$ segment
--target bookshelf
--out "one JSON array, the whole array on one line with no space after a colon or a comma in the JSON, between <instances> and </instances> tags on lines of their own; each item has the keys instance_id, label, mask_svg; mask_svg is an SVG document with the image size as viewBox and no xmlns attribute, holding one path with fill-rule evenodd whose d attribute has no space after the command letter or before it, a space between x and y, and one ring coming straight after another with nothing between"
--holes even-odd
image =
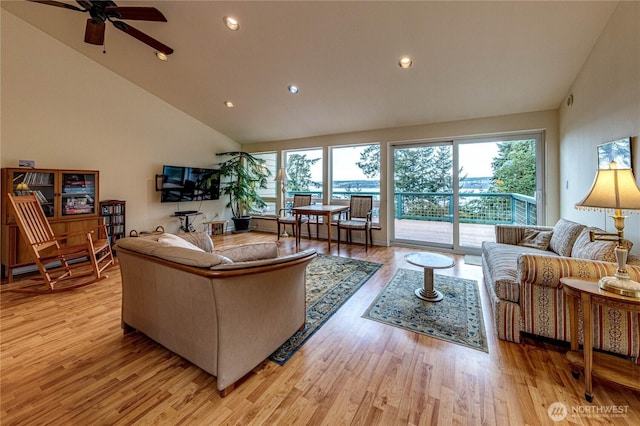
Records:
<instances>
[{"instance_id":1,"label":"bookshelf","mask_svg":"<svg viewBox=\"0 0 640 426\"><path fill-rule=\"evenodd\" d=\"M106 200L101 202L100 203L100 211L107 229L107 233L110 239L111 244L113 244L120 238L124 238L126 230L125 220L126 202L119 200Z\"/></svg>"},{"instance_id":2,"label":"bookshelf","mask_svg":"<svg viewBox=\"0 0 640 426\"><path fill-rule=\"evenodd\" d=\"M40 169L16 168L2 168L2 229L0 246L1 250L0 260L3 268L3 275L12 280L14 269L33 264L33 259L9 209L9 204L6 194L23 195L33 193L39 200L54 232L58 234L94 227L102 222L102 218L99 214L99 172L82 170ZM83 235L68 239L67 244L80 243L83 239Z\"/></svg>"}]
</instances>

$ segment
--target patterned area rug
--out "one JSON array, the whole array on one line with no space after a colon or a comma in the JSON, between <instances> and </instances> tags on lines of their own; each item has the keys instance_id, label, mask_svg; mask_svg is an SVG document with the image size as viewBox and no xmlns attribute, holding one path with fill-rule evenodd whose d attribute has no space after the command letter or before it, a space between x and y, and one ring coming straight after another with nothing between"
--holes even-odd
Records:
<instances>
[{"instance_id":1,"label":"patterned area rug","mask_svg":"<svg viewBox=\"0 0 640 426\"><path fill-rule=\"evenodd\" d=\"M282 366L304 343L309 338L368 280L372 277L383 264L323 254L319 254L308 266L306 274L307 285L306 306L306 325L304 331L299 331L268 358Z\"/></svg>"},{"instance_id":2,"label":"patterned area rug","mask_svg":"<svg viewBox=\"0 0 640 426\"><path fill-rule=\"evenodd\" d=\"M445 295L441 302L426 302L416 297L414 291L423 285L423 271L399 269L391 280L362 316L369 319L482 351L488 352L487 340L485 331L477 281L434 274L434 287Z\"/></svg>"}]
</instances>

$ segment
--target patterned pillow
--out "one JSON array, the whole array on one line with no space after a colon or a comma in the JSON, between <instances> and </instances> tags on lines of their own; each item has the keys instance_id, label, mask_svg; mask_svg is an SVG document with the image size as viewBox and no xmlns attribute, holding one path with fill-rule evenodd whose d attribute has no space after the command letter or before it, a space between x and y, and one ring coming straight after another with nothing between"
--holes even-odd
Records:
<instances>
[{"instance_id":1,"label":"patterned pillow","mask_svg":"<svg viewBox=\"0 0 640 426\"><path fill-rule=\"evenodd\" d=\"M564 219L560 219L554 227L553 234L549 245L551 250L561 256L571 256L572 248L580 232L587 226Z\"/></svg>"},{"instance_id":2,"label":"patterned pillow","mask_svg":"<svg viewBox=\"0 0 640 426\"><path fill-rule=\"evenodd\" d=\"M525 229L523 237L518 243L518 245L528 247L544 250L548 249L553 232L551 231L541 231L529 229Z\"/></svg>"},{"instance_id":3,"label":"patterned pillow","mask_svg":"<svg viewBox=\"0 0 640 426\"><path fill-rule=\"evenodd\" d=\"M590 241L590 230L594 230L596 232L604 232L603 230L593 227L588 227L582 231L574 243L571 254L572 257L594 260L598 260L610 262L616 262L615 249L617 245L617 241ZM624 239L623 244L628 251L633 246L632 242Z\"/></svg>"}]
</instances>

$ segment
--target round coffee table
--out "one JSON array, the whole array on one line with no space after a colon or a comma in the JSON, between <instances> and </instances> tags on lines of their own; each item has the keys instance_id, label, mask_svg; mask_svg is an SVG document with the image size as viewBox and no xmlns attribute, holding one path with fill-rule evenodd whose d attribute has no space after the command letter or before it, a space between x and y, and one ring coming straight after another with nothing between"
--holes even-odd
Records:
<instances>
[{"instance_id":1,"label":"round coffee table","mask_svg":"<svg viewBox=\"0 0 640 426\"><path fill-rule=\"evenodd\" d=\"M424 282L423 287L415 290L415 295L419 298L426 301L435 302L441 301L444 298L442 293L434 289L434 284L433 279L434 273L433 269L441 269L453 267L456 264L454 260L446 256L434 253L422 252L413 252L405 255L404 260L409 263L418 266L423 267L424 273Z\"/></svg>"}]
</instances>

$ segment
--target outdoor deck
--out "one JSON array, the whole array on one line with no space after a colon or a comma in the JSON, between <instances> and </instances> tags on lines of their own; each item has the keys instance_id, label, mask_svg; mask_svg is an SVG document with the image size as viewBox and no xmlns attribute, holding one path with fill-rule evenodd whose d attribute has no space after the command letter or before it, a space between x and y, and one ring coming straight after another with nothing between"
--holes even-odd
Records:
<instances>
[{"instance_id":1,"label":"outdoor deck","mask_svg":"<svg viewBox=\"0 0 640 426\"><path fill-rule=\"evenodd\" d=\"M444 244L452 244L453 238L453 224L448 222L427 221L406 219L395 219L395 240L406 240L435 243ZM468 247L480 247L483 241L495 241L495 229L494 225L477 224L460 224L460 245Z\"/></svg>"}]
</instances>

